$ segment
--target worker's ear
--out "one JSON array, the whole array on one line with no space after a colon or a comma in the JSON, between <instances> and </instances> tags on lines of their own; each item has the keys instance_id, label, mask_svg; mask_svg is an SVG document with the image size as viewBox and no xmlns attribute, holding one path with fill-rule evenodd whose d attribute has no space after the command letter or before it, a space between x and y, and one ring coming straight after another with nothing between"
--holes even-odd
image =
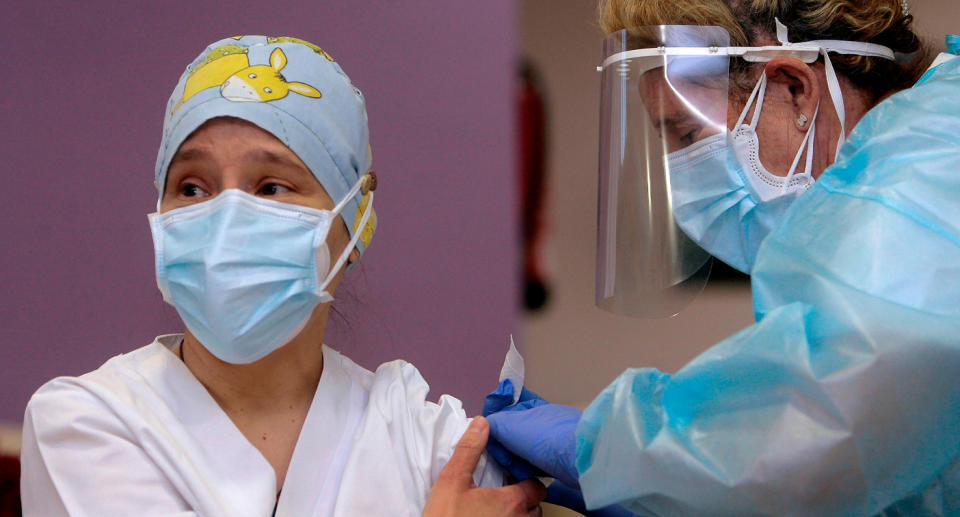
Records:
<instances>
[{"instance_id":1,"label":"worker's ear","mask_svg":"<svg viewBox=\"0 0 960 517\"><path fill-rule=\"evenodd\" d=\"M348 257L348 264L350 265L354 264L359 260L360 256L360 252L358 248L354 247Z\"/></svg>"},{"instance_id":2,"label":"worker's ear","mask_svg":"<svg viewBox=\"0 0 960 517\"><path fill-rule=\"evenodd\" d=\"M806 132L812 123L818 108L821 92L817 74L811 66L794 57L778 57L767 63L765 70L768 80L768 92L779 90L786 99L792 104L794 113L791 119L796 130Z\"/></svg>"}]
</instances>

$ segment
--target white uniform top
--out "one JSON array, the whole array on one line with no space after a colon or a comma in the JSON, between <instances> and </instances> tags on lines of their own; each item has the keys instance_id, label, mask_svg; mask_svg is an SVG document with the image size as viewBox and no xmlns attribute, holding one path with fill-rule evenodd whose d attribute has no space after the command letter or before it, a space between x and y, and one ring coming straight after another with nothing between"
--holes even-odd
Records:
<instances>
[{"instance_id":1,"label":"white uniform top","mask_svg":"<svg viewBox=\"0 0 960 517\"><path fill-rule=\"evenodd\" d=\"M429 387L414 366L400 360L382 364L374 374L332 349L323 346L324 369L290 463L278 502L274 469L241 433L196 378L171 351L181 337L169 334L138 350L112 358L98 369L80 377L61 377L48 382L33 395L26 409L23 438L21 487L24 516L192 516L269 517L276 507L276 516L419 516L432 486L469 422L458 399L443 395L436 404L425 400ZM479 486L500 486L504 479L499 467L483 458L474 476Z\"/></svg>"}]
</instances>

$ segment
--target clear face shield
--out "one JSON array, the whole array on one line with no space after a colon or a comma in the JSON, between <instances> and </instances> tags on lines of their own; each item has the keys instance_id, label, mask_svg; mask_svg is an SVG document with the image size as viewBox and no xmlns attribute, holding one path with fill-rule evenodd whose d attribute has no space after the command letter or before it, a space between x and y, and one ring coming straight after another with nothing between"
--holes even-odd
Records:
<instances>
[{"instance_id":1,"label":"clear face shield","mask_svg":"<svg viewBox=\"0 0 960 517\"><path fill-rule=\"evenodd\" d=\"M727 134L729 55L717 49L729 48L729 35L723 28L690 26L652 26L618 31L605 38L601 103L600 172L597 251L596 304L612 313L650 318L676 315L700 293L708 280L712 262L711 256L680 229L675 219L671 183L671 163L684 149L695 149L697 142Z\"/></svg>"}]
</instances>

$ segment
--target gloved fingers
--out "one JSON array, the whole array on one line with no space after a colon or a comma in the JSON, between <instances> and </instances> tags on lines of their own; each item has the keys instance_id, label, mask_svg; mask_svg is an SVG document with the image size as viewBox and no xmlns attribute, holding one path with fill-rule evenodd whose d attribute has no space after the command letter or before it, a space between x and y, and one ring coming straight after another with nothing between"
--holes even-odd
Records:
<instances>
[{"instance_id":1,"label":"gloved fingers","mask_svg":"<svg viewBox=\"0 0 960 517\"><path fill-rule=\"evenodd\" d=\"M576 443L575 432L581 414L579 410L566 406L551 404L545 404L529 409L517 411L503 411L489 416L491 435L503 448L551 476L571 486L577 486L578 474L575 467L576 455Z\"/></svg>"},{"instance_id":2,"label":"gloved fingers","mask_svg":"<svg viewBox=\"0 0 960 517\"><path fill-rule=\"evenodd\" d=\"M496 413L507 412L517 412L532 409L541 406L550 404L546 400L533 398L513 404L512 403L512 399L506 402L509 404L497 410L491 411L483 416L489 416ZM493 403L489 404L492 408Z\"/></svg>"},{"instance_id":3,"label":"gloved fingers","mask_svg":"<svg viewBox=\"0 0 960 517\"><path fill-rule=\"evenodd\" d=\"M550 404L546 400L539 398L531 398L526 400L520 401L518 403L503 409L502 411L519 411L533 408Z\"/></svg>"},{"instance_id":4,"label":"gloved fingers","mask_svg":"<svg viewBox=\"0 0 960 517\"><path fill-rule=\"evenodd\" d=\"M514 404L513 399L515 389L510 379L504 379L498 385L496 389L485 397L482 413L483 416L488 416L494 413L502 411L512 411L526 409L549 403L547 401L531 390L523 388L516 404Z\"/></svg>"},{"instance_id":5,"label":"gloved fingers","mask_svg":"<svg viewBox=\"0 0 960 517\"><path fill-rule=\"evenodd\" d=\"M548 402L546 400L535 392L523 386L518 402L524 402L530 400L539 400L544 402Z\"/></svg>"},{"instance_id":6,"label":"gloved fingers","mask_svg":"<svg viewBox=\"0 0 960 517\"><path fill-rule=\"evenodd\" d=\"M514 389L510 379L503 379L498 385L496 389L486 396L481 415L486 416L498 412L513 404L513 397Z\"/></svg>"},{"instance_id":7,"label":"gloved fingers","mask_svg":"<svg viewBox=\"0 0 960 517\"><path fill-rule=\"evenodd\" d=\"M515 480L522 481L535 477L544 475L542 472L535 468L526 461L514 455L495 440L490 439L487 444L487 452L499 465L508 471Z\"/></svg>"}]
</instances>

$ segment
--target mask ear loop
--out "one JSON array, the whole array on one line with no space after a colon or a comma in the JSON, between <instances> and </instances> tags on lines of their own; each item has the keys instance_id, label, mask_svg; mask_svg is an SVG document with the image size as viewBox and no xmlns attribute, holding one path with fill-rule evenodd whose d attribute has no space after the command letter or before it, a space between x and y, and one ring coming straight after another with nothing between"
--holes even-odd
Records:
<instances>
[{"instance_id":1,"label":"mask ear loop","mask_svg":"<svg viewBox=\"0 0 960 517\"><path fill-rule=\"evenodd\" d=\"M841 127L840 135L838 139L837 147L835 152L834 161L839 157L840 151L842 146L846 140L845 123L845 108L843 98L838 79L830 58L829 53L826 49L821 48L821 53L825 62L827 84Z\"/></svg>"},{"instance_id":2,"label":"mask ear loop","mask_svg":"<svg viewBox=\"0 0 960 517\"><path fill-rule=\"evenodd\" d=\"M805 170L803 175L812 177L812 163L814 154L816 125L816 121L819 110L819 102L812 118L811 124L807 131L784 182L781 188L781 194L783 194L789 186L791 180L794 175L801 157L806 149L806 157Z\"/></svg>"},{"instance_id":3,"label":"mask ear loop","mask_svg":"<svg viewBox=\"0 0 960 517\"><path fill-rule=\"evenodd\" d=\"M787 27L781 23L779 19L775 19L778 39L783 46L800 45L812 45L816 44L820 46L820 54L824 57L827 84L841 127L840 134L835 154L834 161L839 157L840 150L846 139L845 122L845 107L842 93L836 73L829 55L831 49L836 52L860 55L870 57L878 57L893 60L896 55L888 47L864 42L855 42L831 40L820 40L794 44L789 42ZM907 11L906 0L901 0L905 11Z\"/></svg>"},{"instance_id":4,"label":"mask ear loop","mask_svg":"<svg viewBox=\"0 0 960 517\"><path fill-rule=\"evenodd\" d=\"M758 122L767 83L767 77L765 71L761 75L761 77L751 94L738 120L734 130L735 131L742 125L749 111L755 100L758 101L750 124L752 129L756 129Z\"/></svg>"},{"instance_id":5,"label":"mask ear loop","mask_svg":"<svg viewBox=\"0 0 960 517\"><path fill-rule=\"evenodd\" d=\"M356 231L335 264L330 270L319 288L320 291L324 291L338 271L342 268L354 248L359 240L371 216L373 209L374 193L372 189L367 192L370 196ZM343 209L361 190L368 180L366 175L358 181L343 200L336 206L332 212L335 218Z\"/></svg>"}]
</instances>

